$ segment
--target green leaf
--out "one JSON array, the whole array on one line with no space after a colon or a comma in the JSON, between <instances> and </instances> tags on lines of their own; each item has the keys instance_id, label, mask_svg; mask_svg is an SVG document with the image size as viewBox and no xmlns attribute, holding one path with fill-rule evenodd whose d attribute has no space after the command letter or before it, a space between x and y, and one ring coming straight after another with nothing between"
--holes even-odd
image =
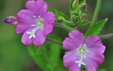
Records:
<instances>
[{"instance_id":1,"label":"green leaf","mask_svg":"<svg viewBox=\"0 0 113 71\"><path fill-rule=\"evenodd\" d=\"M80 12L80 8L84 2L85 4L86 2L86 0L84 0L77 6L76 11L76 13L79 14Z\"/></svg>"},{"instance_id":2,"label":"green leaf","mask_svg":"<svg viewBox=\"0 0 113 71\"><path fill-rule=\"evenodd\" d=\"M107 18L103 20L102 20L91 26L85 34L85 38L86 37L90 35L98 35L107 21L109 19Z\"/></svg>"},{"instance_id":3,"label":"green leaf","mask_svg":"<svg viewBox=\"0 0 113 71\"><path fill-rule=\"evenodd\" d=\"M73 10L72 5L72 1L70 0L70 4L69 9L70 14L72 14Z\"/></svg>"},{"instance_id":4,"label":"green leaf","mask_svg":"<svg viewBox=\"0 0 113 71\"><path fill-rule=\"evenodd\" d=\"M92 22L89 21L87 20L83 22L79 25L83 25L84 26Z\"/></svg>"},{"instance_id":5,"label":"green leaf","mask_svg":"<svg viewBox=\"0 0 113 71\"><path fill-rule=\"evenodd\" d=\"M60 70L64 71L68 71L68 69L63 66L63 62L61 62L60 55L60 53L62 46L52 42L46 41L45 40L44 44L36 46L32 44L28 46L28 50L30 54L38 65L45 71L60 71ZM57 38L61 40L58 36Z\"/></svg>"},{"instance_id":6,"label":"green leaf","mask_svg":"<svg viewBox=\"0 0 113 71\"><path fill-rule=\"evenodd\" d=\"M43 52L41 52L40 47L41 46L37 46L37 49L35 45L31 44L28 46L28 50L30 54L38 65L45 71L51 71L47 66L48 62L46 57L45 56ZM42 48L44 48L43 46Z\"/></svg>"},{"instance_id":7,"label":"green leaf","mask_svg":"<svg viewBox=\"0 0 113 71\"><path fill-rule=\"evenodd\" d=\"M98 70L101 71L108 71L104 69L100 69L102 70Z\"/></svg>"},{"instance_id":8,"label":"green leaf","mask_svg":"<svg viewBox=\"0 0 113 71\"><path fill-rule=\"evenodd\" d=\"M81 71L87 71L83 65L81 67Z\"/></svg>"}]
</instances>

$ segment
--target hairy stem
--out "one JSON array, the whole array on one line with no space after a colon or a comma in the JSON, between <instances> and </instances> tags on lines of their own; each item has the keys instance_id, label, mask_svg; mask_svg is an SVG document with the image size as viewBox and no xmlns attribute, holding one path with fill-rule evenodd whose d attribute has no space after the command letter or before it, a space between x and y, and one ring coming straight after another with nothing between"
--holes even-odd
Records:
<instances>
[{"instance_id":1,"label":"hairy stem","mask_svg":"<svg viewBox=\"0 0 113 71\"><path fill-rule=\"evenodd\" d=\"M65 20L65 22L63 23L70 24L68 25L72 26L74 25L70 22Z\"/></svg>"},{"instance_id":2,"label":"hairy stem","mask_svg":"<svg viewBox=\"0 0 113 71\"><path fill-rule=\"evenodd\" d=\"M50 38L46 38L47 41L53 42L57 44L62 45L62 42L60 42L56 40Z\"/></svg>"},{"instance_id":3,"label":"hairy stem","mask_svg":"<svg viewBox=\"0 0 113 71\"><path fill-rule=\"evenodd\" d=\"M52 25L58 26L62 28L63 28L69 32L71 31L68 27L59 23L55 23Z\"/></svg>"},{"instance_id":4,"label":"hairy stem","mask_svg":"<svg viewBox=\"0 0 113 71\"><path fill-rule=\"evenodd\" d=\"M97 18L99 11L101 3L101 0L97 0L97 5L96 3L95 11L93 17L91 26L92 25L95 23L95 22Z\"/></svg>"},{"instance_id":5,"label":"hairy stem","mask_svg":"<svg viewBox=\"0 0 113 71\"><path fill-rule=\"evenodd\" d=\"M109 34L103 35L99 35L99 38L104 39L105 39L113 37L113 33Z\"/></svg>"}]
</instances>

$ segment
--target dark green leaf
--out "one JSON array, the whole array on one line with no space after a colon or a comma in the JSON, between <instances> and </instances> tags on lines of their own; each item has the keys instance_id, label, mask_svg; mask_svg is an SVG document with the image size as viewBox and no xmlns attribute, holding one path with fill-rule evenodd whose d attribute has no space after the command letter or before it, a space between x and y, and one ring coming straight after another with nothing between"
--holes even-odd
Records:
<instances>
[{"instance_id":1,"label":"dark green leaf","mask_svg":"<svg viewBox=\"0 0 113 71\"><path fill-rule=\"evenodd\" d=\"M86 33L85 36L86 37L90 35L98 35L107 21L109 19L107 18L103 20L98 22L90 27Z\"/></svg>"},{"instance_id":2,"label":"dark green leaf","mask_svg":"<svg viewBox=\"0 0 113 71\"><path fill-rule=\"evenodd\" d=\"M73 10L72 5L72 1L70 0L70 4L69 9L70 14L72 14Z\"/></svg>"}]
</instances>

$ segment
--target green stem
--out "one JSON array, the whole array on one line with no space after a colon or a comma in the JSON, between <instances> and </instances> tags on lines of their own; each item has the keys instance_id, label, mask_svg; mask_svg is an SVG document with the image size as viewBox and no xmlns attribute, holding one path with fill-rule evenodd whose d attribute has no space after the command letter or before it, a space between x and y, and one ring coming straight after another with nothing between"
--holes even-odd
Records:
<instances>
[{"instance_id":1,"label":"green stem","mask_svg":"<svg viewBox=\"0 0 113 71\"><path fill-rule=\"evenodd\" d=\"M56 40L50 38L46 38L47 41L53 42L57 44L62 45L62 42L60 42Z\"/></svg>"},{"instance_id":2,"label":"green stem","mask_svg":"<svg viewBox=\"0 0 113 71\"><path fill-rule=\"evenodd\" d=\"M55 23L52 25L58 26L62 28L63 28L69 32L71 31L68 27L59 23Z\"/></svg>"},{"instance_id":3,"label":"green stem","mask_svg":"<svg viewBox=\"0 0 113 71\"><path fill-rule=\"evenodd\" d=\"M97 18L99 11L101 3L101 0L97 0L97 2L95 10L92 21L92 25L91 23L92 26L95 22Z\"/></svg>"},{"instance_id":4,"label":"green stem","mask_svg":"<svg viewBox=\"0 0 113 71\"><path fill-rule=\"evenodd\" d=\"M65 22L63 23L70 24L68 25L72 26L74 25L70 22L65 20Z\"/></svg>"},{"instance_id":5,"label":"green stem","mask_svg":"<svg viewBox=\"0 0 113 71\"><path fill-rule=\"evenodd\" d=\"M99 35L99 38L104 39L105 39L113 37L113 33L109 34L103 35Z\"/></svg>"}]
</instances>

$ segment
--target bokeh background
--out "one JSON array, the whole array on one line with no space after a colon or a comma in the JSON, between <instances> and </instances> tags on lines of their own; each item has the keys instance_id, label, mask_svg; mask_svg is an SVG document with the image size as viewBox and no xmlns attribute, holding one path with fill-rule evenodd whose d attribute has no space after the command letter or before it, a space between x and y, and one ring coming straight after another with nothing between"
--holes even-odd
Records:
<instances>
[{"instance_id":1,"label":"bokeh background","mask_svg":"<svg viewBox=\"0 0 113 71\"><path fill-rule=\"evenodd\" d=\"M0 0L0 71L43 71L39 66L35 64L34 60L32 58L29 54L27 49L26 46L21 43L21 35L16 34L15 30L15 26L9 25L10 24L3 23L3 19L8 16L16 16L18 12L22 9L25 9L25 6L24 6L27 0ZM108 22L106 24L101 32L101 34L106 34L113 33L113 4L113 0L102 0L102 2L99 14L97 20L98 21L107 18L109 18ZM99 65L99 68L97 69L101 69L103 68L107 70L108 71L113 71L113 38L109 38L111 39L103 39L102 41L105 46L106 46L106 50L104 54L105 56L105 62L104 60L103 64ZM70 15L68 10L69 4L69 0L44 0L47 2L48 6L49 9L54 10L56 10L55 9L64 13L69 17ZM88 20L92 21L92 18L94 11L96 3L96 0L86 0L87 2L87 8ZM54 27L54 29L52 33L59 36L63 39L68 36L68 32L62 32L66 30L64 30L60 28L56 27ZM86 32L89 26L88 24L87 26L82 27L84 26L79 27L79 30L84 33Z\"/></svg>"}]
</instances>

